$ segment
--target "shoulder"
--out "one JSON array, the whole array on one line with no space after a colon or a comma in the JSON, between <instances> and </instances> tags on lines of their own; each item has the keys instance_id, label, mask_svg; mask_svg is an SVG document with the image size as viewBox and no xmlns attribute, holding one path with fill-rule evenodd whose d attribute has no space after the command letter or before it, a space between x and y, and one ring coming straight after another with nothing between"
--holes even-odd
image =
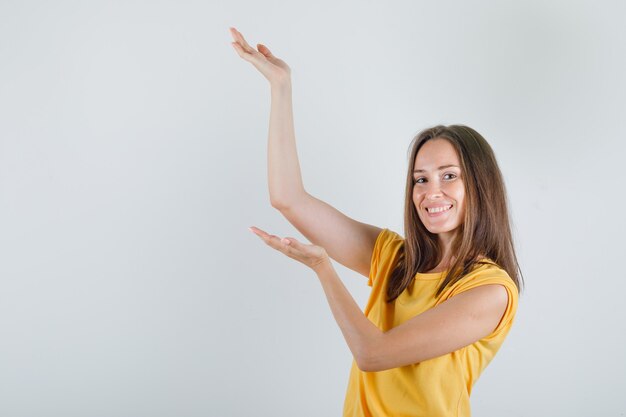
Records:
<instances>
[{"instance_id":1,"label":"shoulder","mask_svg":"<svg viewBox=\"0 0 626 417\"><path fill-rule=\"evenodd\" d=\"M485 263L479 265L472 271L453 284L446 292L445 299L449 299L464 293L467 295L472 294L476 297L492 305L496 310L503 311L503 316L495 331L497 332L506 327L510 327L516 314L518 305L519 293L517 286L506 271L491 260L486 260Z\"/></svg>"},{"instance_id":2,"label":"shoulder","mask_svg":"<svg viewBox=\"0 0 626 417\"><path fill-rule=\"evenodd\" d=\"M450 287L451 296L470 289L485 285L494 284L500 284L510 289L514 289L517 294L517 287L514 282L506 271L492 261L484 261L484 263L480 263L475 266L473 270L462 277L457 281L453 283Z\"/></svg>"},{"instance_id":3,"label":"shoulder","mask_svg":"<svg viewBox=\"0 0 626 417\"><path fill-rule=\"evenodd\" d=\"M383 228L379 234L375 242L374 249L374 257L388 257L394 254L404 243L404 238L397 233L387 228Z\"/></svg>"},{"instance_id":4,"label":"shoulder","mask_svg":"<svg viewBox=\"0 0 626 417\"><path fill-rule=\"evenodd\" d=\"M376 277L382 274L386 276L390 271L394 263L400 249L404 243L404 239L397 233L387 228L383 228L379 234L375 242L371 258L368 285L373 286L374 282L379 280Z\"/></svg>"},{"instance_id":5,"label":"shoulder","mask_svg":"<svg viewBox=\"0 0 626 417\"><path fill-rule=\"evenodd\" d=\"M383 228L378 235L376 243L379 244L386 244L390 242L403 242L404 238L399 234L392 230L387 228Z\"/></svg>"}]
</instances>

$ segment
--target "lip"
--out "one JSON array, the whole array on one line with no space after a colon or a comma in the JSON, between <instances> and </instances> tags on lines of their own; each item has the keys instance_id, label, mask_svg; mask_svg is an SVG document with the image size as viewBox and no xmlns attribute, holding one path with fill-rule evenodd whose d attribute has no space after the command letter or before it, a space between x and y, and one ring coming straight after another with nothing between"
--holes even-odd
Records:
<instances>
[{"instance_id":1,"label":"lip","mask_svg":"<svg viewBox=\"0 0 626 417\"><path fill-rule=\"evenodd\" d=\"M438 217L443 216L450 212L455 206L452 204L445 204L443 205L429 206L424 209L428 217ZM434 208L445 207L447 206L451 206L449 210L444 211L435 213L432 213L428 212L428 208Z\"/></svg>"},{"instance_id":2,"label":"lip","mask_svg":"<svg viewBox=\"0 0 626 417\"><path fill-rule=\"evenodd\" d=\"M444 204L432 205L428 206L424 206L425 209L432 208L436 208L445 207L451 205L453 205L453 203L446 203Z\"/></svg>"}]
</instances>

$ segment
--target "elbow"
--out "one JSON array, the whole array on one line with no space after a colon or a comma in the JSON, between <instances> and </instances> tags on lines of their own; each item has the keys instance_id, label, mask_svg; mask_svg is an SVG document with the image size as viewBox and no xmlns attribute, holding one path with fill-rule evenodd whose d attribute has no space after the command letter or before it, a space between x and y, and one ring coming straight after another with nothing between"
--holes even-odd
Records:
<instances>
[{"instance_id":1,"label":"elbow","mask_svg":"<svg viewBox=\"0 0 626 417\"><path fill-rule=\"evenodd\" d=\"M396 354L392 351L390 349L389 343L387 342L385 333L379 333L375 337L371 338L364 348L359 351L359 355L355 355L355 360L358 367L362 372L379 372L391 369L400 366L397 361Z\"/></svg>"},{"instance_id":2,"label":"elbow","mask_svg":"<svg viewBox=\"0 0 626 417\"><path fill-rule=\"evenodd\" d=\"M291 210L297 205L311 196L302 188L297 191L292 191L287 193L283 193L279 194L275 192L270 192L269 196L270 198L270 203L272 207L282 212L286 211Z\"/></svg>"},{"instance_id":3,"label":"elbow","mask_svg":"<svg viewBox=\"0 0 626 417\"><path fill-rule=\"evenodd\" d=\"M371 346L367 348L360 351L358 355L355 356L355 361L359 369L364 372L377 372L383 370L377 362L373 353L373 347Z\"/></svg>"},{"instance_id":4,"label":"elbow","mask_svg":"<svg viewBox=\"0 0 626 417\"><path fill-rule=\"evenodd\" d=\"M381 359L377 359L371 357L367 358L362 358L356 362L359 369L363 372L379 372L391 369L397 366L393 365L387 361Z\"/></svg>"},{"instance_id":5,"label":"elbow","mask_svg":"<svg viewBox=\"0 0 626 417\"><path fill-rule=\"evenodd\" d=\"M382 371L388 369L388 368L381 367L380 364L378 364L370 359L364 358L360 358L362 359L356 360L357 366L362 372L377 372Z\"/></svg>"},{"instance_id":6,"label":"elbow","mask_svg":"<svg viewBox=\"0 0 626 417\"><path fill-rule=\"evenodd\" d=\"M280 200L275 198L270 197L270 202L271 206L277 210L282 212L288 208L288 204L285 203L284 200Z\"/></svg>"},{"instance_id":7,"label":"elbow","mask_svg":"<svg viewBox=\"0 0 626 417\"><path fill-rule=\"evenodd\" d=\"M356 360L357 367L363 372L376 372L379 370L374 368L369 362L362 360Z\"/></svg>"},{"instance_id":8,"label":"elbow","mask_svg":"<svg viewBox=\"0 0 626 417\"><path fill-rule=\"evenodd\" d=\"M270 203L272 207L278 210L281 210L282 206L283 208L282 202L281 204L279 200L273 199L270 195Z\"/></svg>"},{"instance_id":9,"label":"elbow","mask_svg":"<svg viewBox=\"0 0 626 417\"><path fill-rule=\"evenodd\" d=\"M295 206L299 204L306 199L311 196L303 188L299 188L287 192L283 192L279 193L270 191L269 195L270 199L270 203L272 207L282 212L282 211L291 210Z\"/></svg>"}]
</instances>

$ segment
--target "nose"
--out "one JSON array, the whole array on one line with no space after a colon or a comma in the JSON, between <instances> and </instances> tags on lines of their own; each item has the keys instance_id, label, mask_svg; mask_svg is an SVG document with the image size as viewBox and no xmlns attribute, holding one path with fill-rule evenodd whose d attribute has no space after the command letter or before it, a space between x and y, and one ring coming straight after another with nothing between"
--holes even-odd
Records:
<instances>
[{"instance_id":1,"label":"nose","mask_svg":"<svg viewBox=\"0 0 626 417\"><path fill-rule=\"evenodd\" d=\"M443 196L440 185L436 182L431 182L427 189L425 194L425 198L428 200L437 200L442 198Z\"/></svg>"}]
</instances>

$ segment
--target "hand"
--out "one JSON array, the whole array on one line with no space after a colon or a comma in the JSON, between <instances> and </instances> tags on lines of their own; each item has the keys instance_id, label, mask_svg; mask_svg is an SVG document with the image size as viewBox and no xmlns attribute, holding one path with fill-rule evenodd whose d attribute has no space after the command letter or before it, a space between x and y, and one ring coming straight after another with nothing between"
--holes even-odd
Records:
<instances>
[{"instance_id":1,"label":"hand","mask_svg":"<svg viewBox=\"0 0 626 417\"><path fill-rule=\"evenodd\" d=\"M315 270L324 264L324 262L329 262L329 258L326 252L322 247L310 244L304 244L299 242L293 238L287 238L281 239L277 236L268 234L264 231L253 226L249 229L262 239L268 245L275 249Z\"/></svg>"},{"instance_id":2,"label":"hand","mask_svg":"<svg viewBox=\"0 0 626 417\"><path fill-rule=\"evenodd\" d=\"M287 82L290 82L291 71L289 67L285 62L274 56L266 46L261 44L257 44L258 51L253 48L247 43L242 34L235 29L231 27L230 30L232 36L235 41L231 43L241 58L253 64L262 74L269 81L272 86Z\"/></svg>"}]
</instances>

